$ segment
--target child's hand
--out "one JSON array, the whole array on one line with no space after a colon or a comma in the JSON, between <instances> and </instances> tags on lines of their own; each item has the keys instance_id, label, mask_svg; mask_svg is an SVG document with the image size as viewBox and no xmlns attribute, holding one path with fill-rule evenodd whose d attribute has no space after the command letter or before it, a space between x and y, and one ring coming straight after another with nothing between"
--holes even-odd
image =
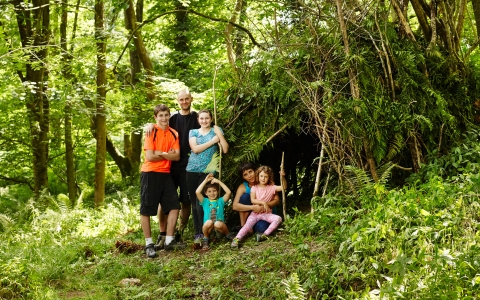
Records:
<instances>
[{"instance_id":1,"label":"child's hand","mask_svg":"<svg viewBox=\"0 0 480 300\"><path fill-rule=\"evenodd\" d=\"M211 184L213 184L218 183L218 179L214 178L211 179Z\"/></svg>"},{"instance_id":2,"label":"child's hand","mask_svg":"<svg viewBox=\"0 0 480 300\"><path fill-rule=\"evenodd\" d=\"M211 181L215 179L213 174L211 173L210 173L206 176L205 181Z\"/></svg>"},{"instance_id":3,"label":"child's hand","mask_svg":"<svg viewBox=\"0 0 480 300\"><path fill-rule=\"evenodd\" d=\"M217 135L223 135L220 129L221 128L216 125L214 125L214 133Z\"/></svg>"},{"instance_id":4,"label":"child's hand","mask_svg":"<svg viewBox=\"0 0 480 300\"><path fill-rule=\"evenodd\" d=\"M266 213L267 212L270 210L270 209L267 203L265 203L264 202L263 207Z\"/></svg>"},{"instance_id":5,"label":"child's hand","mask_svg":"<svg viewBox=\"0 0 480 300\"><path fill-rule=\"evenodd\" d=\"M282 176L285 176L286 174L284 170L282 169L280 172L281 177Z\"/></svg>"}]
</instances>

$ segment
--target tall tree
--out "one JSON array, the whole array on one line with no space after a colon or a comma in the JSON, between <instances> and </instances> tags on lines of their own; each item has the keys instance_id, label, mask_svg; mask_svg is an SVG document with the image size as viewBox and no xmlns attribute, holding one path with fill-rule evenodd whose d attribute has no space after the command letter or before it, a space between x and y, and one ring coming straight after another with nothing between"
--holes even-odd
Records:
<instances>
[{"instance_id":1,"label":"tall tree","mask_svg":"<svg viewBox=\"0 0 480 300\"><path fill-rule=\"evenodd\" d=\"M480 1L476 0L472 0L472 5L474 13L476 26L477 35L477 39L480 39Z\"/></svg>"},{"instance_id":2,"label":"tall tree","mask_svg":"<svg viewBox=\"0 0 480 300\"><path fill-rule=\"evenodd\" d=\"M17 73L24 85L26 94L26 105L30 128L30 135L33 158L34 192L37 197L43 189L48 188L48 178L47 167L49 143L48 137L49 129L49 101L46 96L48 72L46 62L48 54L48 48L50 36L50 0L42 0L28 1L28 4L21 0L15 0L11 2L14 6L21 43L24 49L30 49L26 54L28 58L25 70L25 74L19 70Z\"/></svg>"},{"instance_id":3,"label":"tall tree","mask_svg":"<svg viewBox=\"0 0 480 300\"><path fill-rule=\"evenodd\" d=\"M175 19L174 30L175 34L174 41L174 50L177 54L175 64L177 71L178 76L182 81L187 71L188 65L187 60L188 58L190 49L189 49L187 33L188 29L188 20L187 7L182 3L184 1L174 0L174 4L176 12L175 15Z\"/></svg>"},{"instance_id":4,"label":"tall tree","mask_svg":"<svg viewBox=\"0 0 480 300\"><path fill-rule=\"evenodd\" d=\"M125 157L124 162L128 159L132 170L137 170L140 163L140 157L142 149L141 141L142 139L142 132L138 130L131 131L130 128L127 128L124 135L124 153ZM130 87L135 89L140 80L141 70L142 65L141 64L138 48L134 47L130 47L129 51L130 63L130 70L128 74L126 88ZM138 0L136 4L135 14L136 18L136 22L141 23L143 20L143 14L144 0ZM125 115L130 124L133 123L131 111L132 109L136 110L140 110L137 102L133 102L133 108L131 105L127 105L125 109ZM129 33L132 34L135 24L132 24L126 10L125 11L125 26ZM125 172L125 177L129 175L129 172ZM123 166L126 171L128 166Z\"/></svg>"},{"instance_id":5,"label":"tall tree","mask_svg":"<svg viewBox=\"0 0 480 300\"><path fill-rule=\"evenodd\" d=\"M73 121L72 108L72 102L69 97L66 96L64 110L64 137L66 154L66 168L67 186L70 203L74 203L77 194L76 175L76 171L74 159L74 151L72 133L72 125ZM62 52L62 64L63 62L62 71L63 75L68 82L71 83L73 77L70 65L72 58L70 53L73 52L73 43L72 46L72 51L68 52L67 32L68 18L68 0L62 0L61 9L62 7L60 30L61 39L60 41ZM75 19L75 23L73 27L72 40L73 41L75 34L77 17ZM79 6L80 0L77 0L77 7Z\"/></svg>"},{"instance_id":6,"label":"tall tree","mask_svg":"<svg viewBox=\"0 0 480 300\"><path fill-rule=\"evenodd\" d=\"M146 72L146 78L145 85L147 97L149 100L153 100L156 98L156 94L154 88L153 78L154 74L153 65L148 55L146 48L144 44L142 35L141 30L137 30L137 26L136 21L137 20L134 7L133 0L128 0L128 6L125 12L126 16L129 20L128 21L132 28L132 35L134 36L134 40L135 46L139 56L139 58Z\"/></svg>"},{"instance_id":7,"label":"tall tree","mask_svg":"<svg viewBox=\"0 0 480 300\"><path fill-rule=\"evenodd\" d=\"M95 34L97 54L97 73L96 84L97 88L96 103L95 128L96 146L95 171L95 185L94 200L97 207L103 204L105 193L105 183L106 137L106 108L105 104L106 94L106 86L107 82L106 77L106 36L104 28L104 4L103 0L95 0Z\"/></svg>"}]
</instances>

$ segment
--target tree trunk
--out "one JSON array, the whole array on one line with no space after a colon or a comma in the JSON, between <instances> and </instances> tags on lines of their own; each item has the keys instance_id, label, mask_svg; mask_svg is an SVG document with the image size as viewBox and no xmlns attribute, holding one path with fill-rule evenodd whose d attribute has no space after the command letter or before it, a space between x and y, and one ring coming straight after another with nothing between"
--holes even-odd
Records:
<instances>
[{"instance_id":1,"label":"tree trunk","mask_svg":"<svg viewBox=\"0 0 480 300\"><path fill-rule=\"evenodd\" d=\"M97 51L97 77L96 81L97 89L95 124L96 150L95 167L95 185L94 198L95 206L98 207L103 204L105 193L105 182L106 138L106 109L105 105L106 89L106 49L104 25L104 5L103 0L96 0L95 5L95 35Z\"/></svg>"},{"instance_id":2,"label":"tree trunk","mask_svg":"<svg viewBox=\"0 0 480 300\"><path fill-rule=\"evenodd\" d=\"M124 135L124 157L117 157L116 162L122 163L122 174L123 178L133 175L131 171L134 170L138 170L138 166L140 165L140 156L135 154L142 151L142 146L141 139L134 138L135 132L134 132L126 132ZM130 84L134 89L139 81L139 77L141 73L141 63L139 54L136 48L130 48L130 77L131 79ZM140 23L143 21L143 0L138 0L136 4L136 12L135 10L136 21ZM131 23L126 10L125 13L125 25L127 30L132 34L134 26ZM128 105L125 112L125 118L131 122L131 111L132 107ZM112 150L108 152L112 155ZM142 110L139 107L138 110ZM126 130L130 131L130 129Z\"/></svg>"},{"instance_id":3,"label":"tree trunk","mask_svg":"<svg viewBox=\"0 0 480 300\"><path fill-rule=\"evenodd\" d=\"M432 30L430 24L428 23L428 19L427 12L425 12L419 0L411 0L412 6L414 10L416 15L424 36L427 41L431 40Z\"/></svg>"},{"instance_id":4,"label":"tree trunk","mask_svg":"<svg viewBox=\"0 0 480 300\"><path fill-rule=\"evenodd\" d=\"M419 146L415 134L412 134L408 140L407 141L409 148L412 160L414 172L418 173L421 167L422 157L422 153L420 148L419 150Z\"/></svg>"},{"instance_id":5,"label":"tree trunk","mask_svg":"<svg viewBox=\"0 0 480 300\"><path fill-rule=\"evenodd\" d=\"M76 172L74 160L74 151L72 133L72 104L69 98L66 96L64 110L64 138L66 153L66 171L68 195L71 203L75 202L77 193L76 182ZM67 36L68 14L68 0L62 0L62 9L60 31L61 38L60 40L62 52L62 65L63 63L62 71L63 75L68 82L71 82L72 77L70 66L71 57L67 50Z\"/></svg>"},{"instance_id":6,"label":"tree trunk","mask_svg":"<svg viewBox=\"0 0 480 300\"><path fill-rule=\"evenodd\" d=\"M416 41L415 37L407 20L404 16L403 12L400 5L397 0L391 0L392 5L399 19L400 23L408 38L413 41Z\"/></svg>"},{"instance_id":7,"label":"tree trunk","mask_svg":"<svg viewBox=\"0 0 480 300\"><path fill-rule=\"evenodd\" d=\"M242 11L242 7L244 2L244 0L237 0L236 3L235 7L232 13L232 15L230 19L230 23L227 24L225 31L226 42L227 56L229 60L231 67L235 74L237 74L237 70L235 60L236 62L236 59L233 46L233 41L232 37L233 27L232 23L236 23L237 19L237 15L238 17Z\"/></svg>"},{"instance_id":8,"label":"tree trunk","mask_svg":"<svg viewBox=\"0 0 480 300\"><path fill-rule=\"evenodd\" d=\"M34 190L35 197L38 197L43 189L48 188L48 178L47 167L49 142L48 138L49 128L49 101L45 94L47 88L46 84L47 71L45 62L48 55L47 47L50 37L50 20L49 11L50 5L49 0L41 0L33 2L33 7L24 6L21 0L13 1L21 42L23 47L32 47L31 54L26 65L25 77L22 72L17 72L26 89L26 105L30 128L30 132L33 160Z\"/></svg>"},{"instance_id":9,"label":"tree trunk","mask_svg":"<svg viewBox=\"0 0 480 300\"><path fill-rule=\"evenodd\" d=\"M186 74L188 66L187 60L189 55L189 51L188 38L186 34L186 28L188 28L187 7L182 4L183 1L175 0L175 21L174 30L175 34L174 43L173 47L175 52L178 53L178 59L175 60L176 71L177 75L181 80L185 81L184 78Z\"/></svg>"},{"instance_id":10,"label":"tree trunk","mask_svg":"<svg viewBox=\"0 0 480 300\"><path fill-rule=\"evenodd\" d=\"M472 0L472 5L474 13L476 26L477 34L477 39L480 39L480 1L476 0Z\"/></svg>"},{"instance_id":11,"label":"tree trunk","mask_svg":"<svg viewBox=\"0 0 480 300\"><path fill-rule=\"evenodd\" d=\"M146 72L146 80L145 87L148 100L154 100L156 96L153 79L154 73L153 66L149 57L146 50L145 46L143 42L143 38L140 30L137 30L136 19L136 15L134 9L133 0L128 1L129 4L126 10L126 16L132 26L132 32L134 36L134 40L135 46L139 56L141 62Z\"/></svg>"},{"instance_id":12,"label":"tree trunk","mask_svg":"<svg viewBox=\"0 0 480 300\"><path fill-rule=\"evenodd\" d=\"M131 66L130 75L131 80L128 83L134 86L139 82L139 77L141 73L141 63L138 51L136 48L129 48L130 62L130 68ZM143 0L139 0L137 3L136 10L135 14L137 22L143 22ZM131 35L132 35L135 24L131 24L131 22L126 9L125 11L125 27Z\"/></svg>"}]
</instances>

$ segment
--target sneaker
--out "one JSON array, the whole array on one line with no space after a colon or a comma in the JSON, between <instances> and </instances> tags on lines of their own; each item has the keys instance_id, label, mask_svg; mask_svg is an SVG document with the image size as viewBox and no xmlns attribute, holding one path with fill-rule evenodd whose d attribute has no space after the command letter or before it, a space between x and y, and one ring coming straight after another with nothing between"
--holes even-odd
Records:
<instances>
[{"instance_id":1,"label":"sneaker","mask_svg":"<svg viewBox=\"0 0 480 300\"><path fill-rule=\"evenodd\" d=\"M193 247L194 249L198 249L202 248L202 242L203 238L199 235L196 235L194 238Z\"/></svg>"},{"instance_id":2,"label":"sneaker","mask_svg":"<svg viewBox=\"0 0 480 300\"><path fill-rule=\"evenodd\" d=\"M182 229L177 230L174 237L177 242L183 243L183 232L185 228L184 226Z\"/></svg>"},{"instance_id":3,"label":"sneaker","mask_svg":"<svg viewBox=\"0 0 480 300\"><path fill-rule=\"evenodd\" d=\"M261 242L266 240L269 238L264 234L257 234L256 236L256 240L257 242Z\"/></svg>"},{"instance_id":4,"label":"sneaker","mask_svg":"<svg viewBox=\"0 0 480 300\"><path fill-rule=\"evenodd\" d=\"M166 238L166 236L162 236L160 234L157 239L157 243L155 245L155 247L154 245L156 251L163 249L164 249L165 242Z\"/></svg>"},{"instance_id":5,"label":"sneaker","mask_svg":"<svg viewBox=\"0 0 480 300\"><path fill-rule=\"evenodd\" d=\"M236 234L235 234L231 232L225 236L228 240L233 240L235 238Z\"/></svg>"},{"instance_id":6,"label":"sneaker","mask_svg":"<svg viewBox=\"0 0 480 300\"><path fill-rule=\"evenodd\" d=\"M155 249L155 247L153 243L150 244L145 247L145 251L146 255L150 258L155 258L157 255Z\"/></svg>"},{"instance_id":7,"label":"sneaker","mask_svg":"<svg viewBox=\"0 0 480 300\"><path fill-rule=\"evenodd\" d=\"M181 233L177 231L174 236L174 239L175 241L180 243L183 242L181 235Z\"/></svg>"},{"instance_id":8,"label":"sneaker","mask_svg":"<svg viewBox=\"0 0 480 300\"><path fill-rule=\"evenodd\" d=\"M209 240L208 238L204 238L203 241L202 250L204 250L205 251L210 249L209 244Z\"/></svg>"},{"instance_id":9,"label":"sneaker","mask_svg":"<svg viewBox=\"0 0 480 300\"><path fill-rule=\"evenodd\" d=\"M165 244L164 248L166 251L179 250L187 248L185 243L178 242L174 240L169 244Z\"/></svg>"},{"instance_id":10,"label":"sneaker","mask_svg":"<svg viewBox=\"0 0 480 300\"><path fill-rule=\"evenodd\" d=\"M234 248L238 248L239 246L239 242L241 241L237 238L235 238L232 240L231 247Z\"/></svg>"}]
</instances>

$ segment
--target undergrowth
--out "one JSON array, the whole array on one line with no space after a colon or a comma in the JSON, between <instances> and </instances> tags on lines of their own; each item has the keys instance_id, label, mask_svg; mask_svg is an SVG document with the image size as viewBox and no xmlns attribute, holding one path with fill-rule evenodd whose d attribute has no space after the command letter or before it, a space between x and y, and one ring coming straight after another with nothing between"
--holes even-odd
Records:
<instances>
[{"instance_id":1,"label":"undergrowth","mask_svg":"<svg viewBox=\"0 0 480 300\"><path fill-rule=\"evenodd\" d=\"M390 190L385 184L365 181L362 187L350 196L330 194L323 198L317 197L312 200L313 213L307 215L297 210L294 216L287 219L277 233L266 242L257 243L250 237L240 249L231 249L227 241L216 243L209 252L199 252L189 248L176 252L161 251L157 259L147 259L142 251L124 255L115 249L115 241L122 240L144 245L138 218L138 192L133 190L110 197L105 206L98 210L72 205L52 205L45 209L29 201L22 213L4 218L1 229L0 260L0 299L401 299L474 299L480 291L480 254L478 229L480 225L480 167L478 133L470 132L463 144L457 147L448 156L430 158L430 164L423 167L421 172L410 177L407 186ZM126 278L138 278L141 285L121 285L120 281ZM158 233L153 221L154 235ZM19 221L20 216L29 217Z\"/></svg>"}]
</instances>

